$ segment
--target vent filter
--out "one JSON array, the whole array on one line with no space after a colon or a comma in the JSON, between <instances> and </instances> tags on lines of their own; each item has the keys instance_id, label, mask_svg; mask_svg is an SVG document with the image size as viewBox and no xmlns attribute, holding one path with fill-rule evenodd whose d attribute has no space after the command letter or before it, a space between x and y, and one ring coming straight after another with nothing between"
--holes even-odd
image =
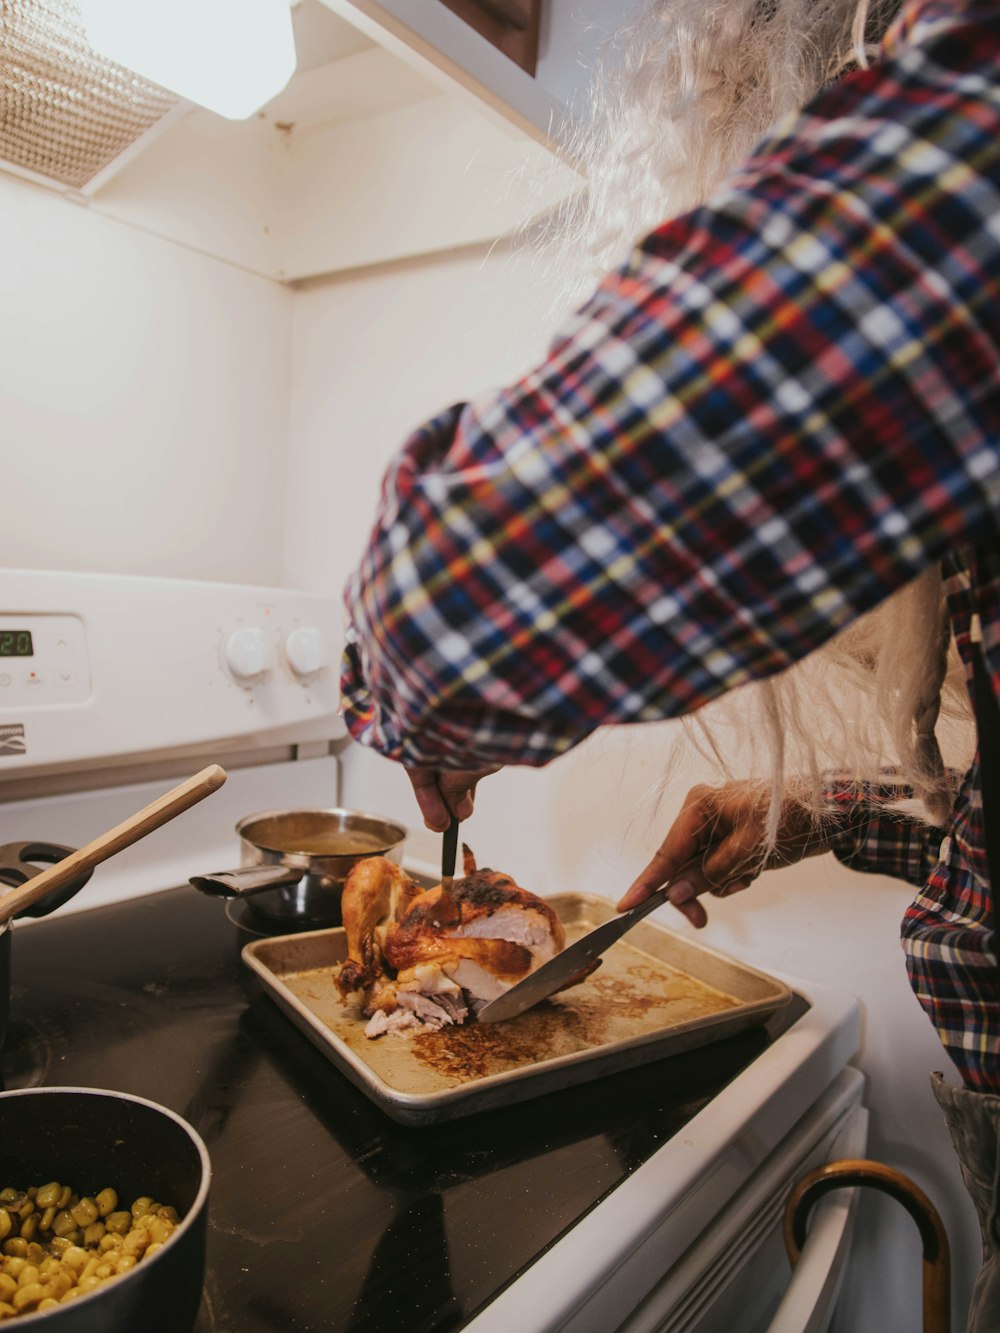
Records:
<instances>
[{"instance_id":1,"label":"vent filter","mask_svg":"<svg viewBox=\"0 0 1000 1333\"><path fill-rule=\"evenodd\" d=\"M178 98L121 66L95 55L88 44L76 5L70 0L0 0L0 162L80 190L178 104Z\"/></svg>"}]
</instances>

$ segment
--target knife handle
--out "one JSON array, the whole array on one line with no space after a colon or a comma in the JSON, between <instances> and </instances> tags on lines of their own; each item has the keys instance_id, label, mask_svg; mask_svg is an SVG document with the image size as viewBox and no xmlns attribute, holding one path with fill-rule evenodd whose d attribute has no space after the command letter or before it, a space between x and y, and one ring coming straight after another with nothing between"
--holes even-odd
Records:
<instances>
[{"instance_id":1,"label":"knife handle","mask_svg":"<svg viewBox=\"0 0 1000 1333\"><path fill-rule=\"evenodd\" d=\"M667 888L658 890L636 907L611 917L603 923L595 927L542 967L549 967L569 950L577 950L582 965L599 958L614 944L640 921L667 901Z\"/></svg>"},{"instance_id":2,"label":"knife handle","mask_svg":"<svg viewBox=\"0 0 1000 1333\"><path fill-rule=\"evenodd\" d=\"M443 836L442 855L442 880L447 880L454 877L456 865L459 821L453 814L448 827Z\"/></svg>"},{"instance_id":3,"label":"knife handle","mask_svg":"<svg viewBox=\"0 0 1000 1333\"><path fill-rule=\"evenodd\" d=\"M663 905L668 901L668 886L656 891L647 899L635 907L611 919L593 933L601 932L599 953L601 953L642 919Z\"/></svg>"},{"instance_id":4,"label":"knife handle","mask_svg":"<svg viewBox=\"0 0 1000 1333\"><path fill-rule=\"evenodd\" d=\"M623 914L623 919L627 919L630 924L640 920L651 912L664 905L668 902L669 886L665 886L653 892L648 899Z\"/></svg>"}]
</instances>

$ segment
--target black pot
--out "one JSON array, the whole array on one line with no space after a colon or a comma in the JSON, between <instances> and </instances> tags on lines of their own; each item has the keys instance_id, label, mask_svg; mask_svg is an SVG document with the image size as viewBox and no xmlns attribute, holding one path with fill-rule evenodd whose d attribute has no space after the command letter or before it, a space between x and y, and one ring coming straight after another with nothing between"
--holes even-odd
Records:
<instances>
[{"instance_id":1,"label":"black pot","mask_svg":"<svg viewBox=\"0 0 1000 1333\"><path fill-rule=\"evenodd\" d=\"M67 846L34 840L17 842L0 846L0 884L17 887L42 871L35 861L47 865L57 864L76 849ZM9 921L0 924L0 1051L3 1047L9 1016L11 973L11 931ZM85 870L59 889L47 894L17 915L37 918L48 914L64 904L88 882L93 871Z\"/></svg>"},{"instance_id":2,"label":"black pot","mask_svg":"<svg viewBox=\"0 0 1000 1333\"><path fill-rule=\"evenodd\" d=\"M9 1018L11 973L11 931L9 923L4 923L0 928L0 1050L2 1050Z\"/></svg>"},{"instance_id":3,"label":"black pot","mask_svg":"<svg viewBox=\"0 0 1000 1333\"><path fill-rule=\"evenodd\" d=\"M25 1089L0 1094L0 1187L24 1188L56 1180L86 1195L110 1186L118 1192L121 1207L127 1208L135 1198L148 1195L177 1209L183 1220L163 1248L128 1271L64 1306L15 1319L13 1327L58 1333L190 1333L198 1314L205 1274L210 1163L206 1147L194 1129L172 1111L144 1099L112 1091L59 1087Z\"/></svg>"}]
</instances>

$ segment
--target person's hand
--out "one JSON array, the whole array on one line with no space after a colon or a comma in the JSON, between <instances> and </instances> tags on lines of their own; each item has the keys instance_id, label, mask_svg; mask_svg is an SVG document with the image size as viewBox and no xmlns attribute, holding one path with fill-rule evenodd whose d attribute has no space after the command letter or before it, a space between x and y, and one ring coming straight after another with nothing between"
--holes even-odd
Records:
<instances>
[{"instance_id":1,"label":"person's hand","mask_svg":"<svg viewBox=\"0 0 1000 1333\"><path fill-rule=\"evenodd\" d=\"M408 768L406 772L411 784L426 827L437 832L445 832L453 815L460 821L466 820L473 812L477 783L484 777L498 771L498 767L479 770L440 770L425 768Z\"/></svg>"},{"instance_id":2,"label":"person's hand","mask_svg":"<svg viewBox=\"0 0 1000 1333\"><path fill-rule=\"evenodd\" d=\"M639 904L660 888L668 885L668 899L697 928L703 927L709 918L698 896L707 893L722 897L747 888L763 870L778 868L829 849L829 839L808 809L789 795L782 803L776 842L772 849L765 850L765 836L771 793L759 783L731 782L720 787L696 786L689 791L680 812L661 845L618 904L619 912Z\"/></svg>"}]
</instances>

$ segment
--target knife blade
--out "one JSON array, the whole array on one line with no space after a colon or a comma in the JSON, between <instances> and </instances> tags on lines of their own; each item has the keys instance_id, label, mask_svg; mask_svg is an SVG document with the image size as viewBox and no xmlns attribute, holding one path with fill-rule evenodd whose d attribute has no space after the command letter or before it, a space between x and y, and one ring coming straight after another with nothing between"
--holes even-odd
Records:
<instances>
[{"instance_id":1,"label":"knife blade","mask_svg":"<svg viewBox=\"0 0 1000 1333\"><path fill-rule=\"evenodd\" d=\"M450 880L454 877L456 865L459 822L456 817L452 816L448 828L443 835L442 854L442 882Z\"/></svg>"},{"instance_id":2,"label":"knife blade","mask_svg":"<svg viewBox=\"0 0 1000 1333\"><path fill-rule=\"evenodd\" d=\"M620 938L647 915L667 902L668 887L656 891L637 906L591 930L495 999L487 1003L475 1016L478 1023L491 1023L516 1017L562 988L575 976L600 957Z\"/></svg>"}]
</instances>

